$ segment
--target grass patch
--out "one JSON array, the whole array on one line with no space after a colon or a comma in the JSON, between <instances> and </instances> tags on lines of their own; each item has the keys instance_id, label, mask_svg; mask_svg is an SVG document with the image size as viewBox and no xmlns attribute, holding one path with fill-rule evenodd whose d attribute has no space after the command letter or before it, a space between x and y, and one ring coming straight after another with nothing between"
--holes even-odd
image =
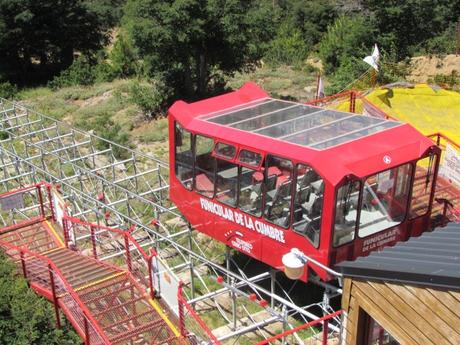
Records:
<instances>
[{"instance_id":1,"label":"grass patch","mask_svg":"<svg viewBox=\"0 0 460 345\"><path fill-rule=\"evenodd\" d=\"M233 89L237 89L243 85L246 81L253 81L274 97L279 97L301 101L305 101L313 98L316 84L316 73L309 65L305 64L300 70L289 66L284 66L272 67L265 65L251 73L238 73L226 84Z\"/></svg>"},{"instance_id":2,"label":"grass patch","mask_svg":"<svg viewBox=\"0 0 460 345\"><path fill-rule=\"evenodd\" d=\"M160 119L152 121L138 128L138 134L139 140L143 143L155 142L166 141L168 140L168 118L160 118Z\"/></svg>"}]
</instances>

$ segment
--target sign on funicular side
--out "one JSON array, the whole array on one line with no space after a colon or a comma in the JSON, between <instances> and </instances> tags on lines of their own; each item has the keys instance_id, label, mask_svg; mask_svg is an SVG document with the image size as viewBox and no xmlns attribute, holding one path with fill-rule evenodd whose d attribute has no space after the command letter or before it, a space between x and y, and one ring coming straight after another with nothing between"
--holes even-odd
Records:
<instances>
[{"instance_id":1,"label":"sign on funicular side","mask_svg":"<svg viewBox=\"0 0 460 345\"><path fill-rule=\"evenodd\" d=\"M445 152L444 161L440 166L439 175L443 176L452 182L460 186L460 153L456 150L450 145L446 143L446 148Z\"/></svg>"}]
</instances>

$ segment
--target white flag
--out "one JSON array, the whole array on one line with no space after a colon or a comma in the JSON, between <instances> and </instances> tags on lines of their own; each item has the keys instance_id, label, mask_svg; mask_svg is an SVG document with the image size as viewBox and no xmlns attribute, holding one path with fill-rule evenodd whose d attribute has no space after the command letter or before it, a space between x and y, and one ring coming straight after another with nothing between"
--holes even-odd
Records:
<instances>
[{"instance_id":1,"label":"white flag","mask_svg":"<svg viewBox=\"0 0 460 345\"><path fill-rule=\"evenodd\" d=\"M378 62L380 57L379 50L377 46L377 44L375 44L372 54L373 55L367 56L362 60L368 64L377 71L378 71Z\"/></svg>"},{"instance_id":2,"label":"white flag","mask_svg":"<svg viewBox=\"0 0 460 345\"><path fill-rule=\"evenodd\" d=\"M324 86L323 80L322 79L322 75L318 76L317 85L316 95L316 99L319 99L325 97Z\"/></svg>"}]
</instances>

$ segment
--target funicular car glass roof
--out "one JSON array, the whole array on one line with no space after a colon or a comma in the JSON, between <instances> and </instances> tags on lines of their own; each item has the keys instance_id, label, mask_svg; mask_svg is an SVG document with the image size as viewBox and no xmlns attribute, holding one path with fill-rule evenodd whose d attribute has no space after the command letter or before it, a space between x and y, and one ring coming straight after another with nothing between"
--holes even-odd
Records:
<instances>
[{"instance_id":1,"label":"funicular car glass roof","mask_svg":"<svg viewBox=\"0 0 460 345\"><path fill-rule=\"evenodd\" d=\"M200 116L200 119L217 124L250 132L316 149L323 149L334 146L401 125L400 122L387 120L363 115L325 109L313 106L269 98L266 98L233 108Z\"/></svg>"}]
</instances>

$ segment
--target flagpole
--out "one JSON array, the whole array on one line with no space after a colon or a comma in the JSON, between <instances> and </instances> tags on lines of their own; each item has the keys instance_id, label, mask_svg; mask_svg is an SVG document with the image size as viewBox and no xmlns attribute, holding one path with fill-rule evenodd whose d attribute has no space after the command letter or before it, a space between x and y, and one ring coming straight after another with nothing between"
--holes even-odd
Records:
<instances>
[{"instance_id":1,"label":"flagpole","mask_svg":"<svg viewBox=\"0 0 460 345\"><path fill-rule=\"evenodd\" d=\"M319 99L319 89L320 75L321 74L317 73L316 84L316 91L315 98L316 100Z\"/></svg>"}]
</instances>

